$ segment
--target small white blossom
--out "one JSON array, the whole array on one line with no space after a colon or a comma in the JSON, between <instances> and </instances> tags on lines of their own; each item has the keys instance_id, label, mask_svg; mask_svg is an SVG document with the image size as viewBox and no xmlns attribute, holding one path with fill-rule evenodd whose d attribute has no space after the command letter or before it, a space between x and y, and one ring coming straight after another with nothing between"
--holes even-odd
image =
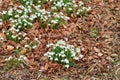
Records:
<instances>
[{"instance_id":1,"label":"small white blossom","mask_svg":"<svg viewBox=\"0 0 120 80\"><path fill-rule=\"evenodd\" d=\"M69 65L65 65L66 68L69 68Z\"/></svg>"},{"instance_id":2,"label":"small white blossom","mask_svg":"<svg viewBox=\"0 0 120 80\"><path fill-rule=\"evenodd\" d=\"M55 58L55 61L58 61L58 58Z\"/></svg>"},{"instance_id":3,"label":"small white blossom","mask_svg":"<svg viewBox=\"0 0 120 80\"><path fill-rule=\"evenodd\" d=\"M69 60L67 59L65 59L64 62L69 63Z\"/></svg>"},{"instance_id":4,"label":"small white blossom","mask_svg":"<svg viewBox=\"0 0 120 80\"><path fill-rule=\"evenodd\" d=\"M12 59L14 57L10 56L5 60L8 61Z\"/></svg>"},{"instance_id":5,"label":"small white blossom","mask_svg":"<svg viewBox=\"0 0 120 80\"><path fill-rule=\"evenodd\" d=\"M78 57L74 57L75 60L79 60L79 58Z\"/></svg>"},{"instance_id":6,"label":"small white blossom","mask_svg":"<svg viewBox=\"0 0 120 80\"><path fill-rule=\"evenodd\" d=\"M29 59L25 56L23 55L19 55L21 56L17 59L23 61L27 61Z\"/></svg>"},{"instance_id":7,"label":"small white blossom","mask_svg":"<svg viewBox=\"0 0 120 80\"><path fill-rule=\"evenodd\" d=\"M80 53L79 57L82 58L85 56L81 54Z\"/></svg>"},{"instance_id":8,"label":"small white blossom","mask_svg":"<svg viewBox=\"0 0 120 80\"><path fill-rule=\"evenodd\" d=\"M38 46L36 45L32 46L32 48L34 49Z\"/></svg>"},{"instance_id":9,"label":"small white blossom","mask_svg":"<svg viewBox=\"0 0 120 80\"><path fill-rule=\"evenodd\" d=\"M30 46L26 44L24 47L27 48Z\"/></svg>"},{"instance_id":10,"label":"small white blossom","mask_svg":"<svg viewBox=\"0 0 120 80\"><path fill-rule=\"evenodd\" d=\"M79 53L80 53L80 49L78 48L76 48L76 52Z\"/></svg>"},{"instance_id":11,"label":"small white blossom","mask_svg":"<svg viewBox=\"0 0 120 80\"><path fill-rule=\"evenodd\" d=\"M13 35L10 37L15 38L17 37Z\"/></svg>"}]
</instances>

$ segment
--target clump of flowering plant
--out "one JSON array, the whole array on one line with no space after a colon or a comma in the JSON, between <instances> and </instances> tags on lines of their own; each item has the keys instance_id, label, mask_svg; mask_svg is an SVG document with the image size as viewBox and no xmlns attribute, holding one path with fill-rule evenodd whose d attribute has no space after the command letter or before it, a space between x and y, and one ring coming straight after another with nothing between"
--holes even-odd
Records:
<instances>
[{"instance_id":1,"label":"clump of flowering plant","mask_svg":"<svg viewBox=\"0 0 120 80\"><path fill-rule=\"evenodd\" d=\"M22 30L31 28L34 21L37 20L40 22L40 26L42 27L47 26L55 28L59 28L57 27L64 25L62 24L66 24L63 22L67 22L70 18L71 14L74 14L75 16L86 15L87 11L91 10L90 9L90 7L84 7L83 4L85 4L81 1L77 2L74 0L15 0L15 1L20 3L21 4L17 6L13 6L13 2L11 6L7 11L5 10L0 12L0 13L2 16L0 18L0 24L3 24L1 23L7 20L10 20L13 24L13 26L11 27L13 27L18 31L24 31ZM45 6L46 4L48 5L49 3L49 8L48 6L46 10Z\"/></svg>"},{"instance_id":2,"label":"clump of flowering plant","mask_svg":"<svg viewBox=\"0 0 120 80\"><path fill-rule=\"evenodd\" d=\"M83 56L80 52L80 49L78 48L76 48L72 45L64 43L66 42L62 40L60 40L55 44L52 43L47 45L48 48L51 48L51 50L45 53L44 56L48 57L49 60L58 62L58 63L62 64L67 68L68 68L75 65L74 60L80 60L78 59L83 58Z\"/></svg>"},{"instance_id":3,"label":"clump of flowering plant","mask_svg":"<svg viewBox=\"0 0 120 80\"><path fill-rule=\"evenodd\" d=\"M6 65L5 69L7 70L18 67L21 65L19 64L24 64L26 60L27 61L28 60L26 56L22 55L21 54L18 58L11 56L10 56L4 60L6 60Z\"/></svg>"}]
</instances>

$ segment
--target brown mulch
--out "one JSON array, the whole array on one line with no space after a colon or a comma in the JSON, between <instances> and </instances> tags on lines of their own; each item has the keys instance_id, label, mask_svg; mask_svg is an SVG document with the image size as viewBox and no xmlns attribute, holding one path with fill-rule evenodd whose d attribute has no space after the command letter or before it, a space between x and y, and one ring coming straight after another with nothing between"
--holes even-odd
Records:
<instances>
[{"instance_id":1,"label":"brown mulch","mask_svg":"<svg viewBox=\"0 0 120 80\"><path fill-rule=\"evenodd\" d=\"M49 28L42 29L38 24L38 22L34 23L34 25L33 29L27 32L30 39L32 41L34 37L38 37L40 44L36 49L26 54L25 54L28 58L31 61L30 66L22 66L21 72L18 71L21 71L17 69L12 71L6 71L6 72L1 70L1 79L8 80L21 80L39 79L38 74L33 78L26 78L30 76L30 77L35 76L31 73L38 70L42 71L42 75L44 75L55 78L59 78L63 77L67 78L71 77L75 80L84 80L88 79L93 80L91 76L98 77L99 77L104 80L115 80L114 74L112 70L113 68L114 57L118 57L118 51L120 44L120 1L118 0L82 0L84 1L86 6L91 6L92 10L88 13L88 16L77 18L79 19L71 18L71 19L68 24L59 28L60 29L47 29ZM60 39L64 39L64 40L68 39L67 43L71 44L80 48L82 52L83 55L85 55L83 59L81 59L78 61L76 61L77 66L66 70L60 65L56 63L52 62L47 62L46 58L42 55L49 50L45 47L48 43L55 42ZM9 45L9 44L14 46L14 48L17 44L11 41L3 42L4 46L0 47L0 60L2 60L8 56L10 55L14 55L14 50L10 52L6 50L6 46ZM0 26L0 34L2 30L2 29L7 27L7 25L3 25L2 28ZM109 77L103 76L103 73L112 73L108 75L110 76ZM91 36L96 34L92 32L92 29L96 30L97 32L95 37ZM4 8L8 3L3 3L4 6L0 6ZM14 79L8 76L15 73L15 75L12 75ZM14 77L19 76L20 78L16 78ZM24 79L20 79L24 76L25 76ZM8 0L2 0L4 1L2 2L6 1ZM26 75L25 73L30 73ZM28 68L29 69L24 69L24 68ZM2 66L2 62L0 62L1 64Z\"/></svg>"}]
</instances>

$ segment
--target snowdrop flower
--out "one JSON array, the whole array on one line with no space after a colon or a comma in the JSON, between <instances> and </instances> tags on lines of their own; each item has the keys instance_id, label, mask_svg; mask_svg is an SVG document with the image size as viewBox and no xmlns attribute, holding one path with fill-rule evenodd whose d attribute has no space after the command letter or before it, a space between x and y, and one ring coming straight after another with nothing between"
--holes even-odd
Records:
<instances>
[{"instance_id":1,"label":"snowdrop flower","mask_svg":"<svg viewBox=\"0 0 120 80\"><path fill-rule=\"evenodd\" d=\"M60 40L56 43L59 44L65 45L66 44L65 41L61 40Z\"/></svg>"},{"instance_id":2,"label":"snowdrop flower","mask_svg":"<svg viewBox=\"0 0 120 80\"><path fill-rule=\"evenodd\" d=\"M79 6L81 6L85 4L81 1L79 1Z\"/></svg>"},{"instance_id":3,"label":"snowdrop flower","mask_svg":"<svg viewBox=\"0 0 120 80\"><path fill-rule=\"evenodd\" d=\"M6 59L4 60L8 61L10 60L14 57L10 56Z\"/></svg>"},{"instance_id":4,"label":"snowdrop flower","mask_svg":"<svg viewBox=\"0 0 120 80\"><path fill-rule=\"evenodd\" d=\"M81 54L80 53L79 57L82 58L85 56Z\"/></svg>"},{"instance_id":5,"label":"snowdrop flower","mask_svg":"<svg viewBox=\"0 0 120 80\"><path fill-rule=\"evenodd\" d=\"M62 54L64 54L64 51L59 52Z\"/></svg>"},{"instance_id":6,"label":"snowdrop flower","mask_svg":"<svg viewBox=\"0 0 120 80\"><path fill-rule=\"evenodd\" d=\"M50 60L53 60L53 57L50 57Z\"/></svg>"},{"instance_id":7,"label":"snowdrop flower","mask_svg":"<svg viewBox=\"0 0 120 80\"><path fill-rule=\"evenodd\" d=\"M48 56L48 53L44 53L44 56Z\"/></svg>"},{"instance_id":8,"label":"snowdrop flower","mask_svg":"<svg viewBox=\"0 0 120 80\"><path fill-rule=\"evenodd\" d=\"M55 24L58 23L58 20L51 20L51 23Z\"/></svg>"},{"instance_id":9,"label":"snowdrop flower","mask_svg":"<svg viewBox=\"0 0 120 80\"><path fill-rule=\"evenodd\" d=\"M89 7L88 6L87 11L91 10L91 7Z\"/></svg>"},{"instance_id":10,"label":"snowdrop flower","mask_svg":"<svg viewBox=\"0 0 120 80\"><path fill-rule=\"evenodd\" d=\"M69 63L69 60L67 59L65 59L64 62Z\"/></svg>"},{"instance_id":11,"label":"snowdrop flower","mask_svg":"<svg viewBox=\"0 0 120 80\"><path fill-rule=\"evenodd\" d=\"M72 54L72 57L75 57L76 55L76 53L74 51Z\"/></svg>"},{"instance_id":12,"label":"snowdrop flower","mask_svg":"<svg viewBox=\"0 0 120 80\"><path fill-rule=\"evenodd\" d=\"M60 56L64 57L67 55L63 54Z\"/></svg>"},{"instance_id":13,"label":"snowdrop flower","mask_svg":"<svg viewBox=\"0 0 120 80\"><path fill-rule=\"evenodd\" d=\"M9 32L7 32L6 35L9 35Z\"/></svg>"},{"instance_id":14,"label":"snowdrop flower","mask_svg":"<svg viewBox=\"0 0 120 80\"><path fill-rule=\"evenodd\" d=\"M25 37L27 34L28 33L23 33L23 37Z\"/></svg>"},{"instance_id":15,"label":"snowdrop flower","mask_svg":"<svg viewBox=\"0 0 120 80\"><path fill-rule=\"evenodd\" d=\"M23 9L26 8L22 5L20 5L19 8Z\"/></svg>"},{"instance_id":16,"label":"snowdrop flower","mask_svg":"<svg viewBox=\"0 0 120 80\"><path fill-rule=\"evenodd\" d=\"M66 68L69 68L69 65L65 65Z\"/></svg>"},{"instance_id":17,"label":"snowdrop flower","mask_svg":"<svg viewBox=\"0 0 120 80\"><path fill-rule=\"evenodd\" d=\"M79 15L81 13L78 12L75 14Z\"/></svg>"},{"instance_id":18,"label":"snowdrop flower","mask_svg":"<svg viewBox=\"0 0 120 80\"><path fill-rule=\"evenodd\" d=\"M3 15L7 13L7 11L3 11L2 14Z\"/></svg>"},{"instance_id":19,"label":"snowdrop flower","mask_svg":"<svg viewBox=\"0 0 120 80\"><path fill-rule=\"evenodd\" d=\"M74 57L75 60L79 60L79 58L78 57Z\"/></svg>"},{"instance_id":20,"label":"snowdrop flower","mask_svg":"<svg viewBox=\"0 0 120 80\"><path fill-rule=\"evenodd\" d=\"M55 58L55 61L58 61L58 58Z\"/></svg>"},{"instance_id":21,"label":"snowdrop flower","mask_svg":"<svg viewBox=\"0 0 120 80\"><path fill-rule=\"evenodd\" d=\"M21 28L21 26L18 26L18 28Z\"/></svg>"},{"instance_id":22,"label":"snowdrop flower","mask_svg":"<svg viewBox=\"0 0 120 80\"><path fill-rule=\"evenodd\" d=\"M11 16L13 11L9 10L8 12L8 16L9 14Z\"/></svg>"},{"instance_id":23,"label":"snowdrop flower","mask_svg":"<svg viewBox=\"0 0 120 80\"><path fill-rule=\"evenodd\" d=\"M24 47L27 48L30 46L26 44Z\"/></svg>"},{"instance_id":24,"label":"snowdrop flower","mask_svg":"<svg viewBox=\"0 0 120 80\"><path fill-rule=\"evenodd\" d=\"M10 37L15 38L17 37L13 35Z\"/></svg>"},{"instance_id":25,"label":"snowdrop flower","mask_svg":"<svg viewBox=\"0 0 120 80\"><path fill-rule=\"evenodd\" d=\"M25 56L23 55L19 55L21 56L17 59L19 60L23 60L21 61L25 60L25 61L29 59Z\"/></svg>"},{"instance_id":26,"label":"snowdrop flower","mask_svg":"<svg viewBox=\"0 0 120 80\"><path fill-rule=\"evenodd\" d=\"M55 44L51 43L45 46L49 47L48 48L54 45Z\"/></svg>"},{"instance_id":27,"label":"snowdrop flower","mask_svg":"<svg viewBox=\"0 0 120 80\"><path fill-rule=\"evenodd\" d=\"M68 8L68 10L72 11L72 8Z\"/></svg>"},{"instance_id":28,"label":"snowdrop flower","mask_svg":"<svg viewBox=\"0 0 120 80\"><path fill-rule=\"evenodd\" d=\"M2 37L0 37L0 40L4 40L4 38Z\"/></svg>"},{"instance_id":29,"label":"snowdrop flower","mask_svg":"<svg viewBox=\"0 0 120 80\"><path fill-rule=\"evenodd\" d=\"M56 9L57 9L54 5L51 9L55 10Z\"/></svg>"},{"instance_id":30,"label":"snowdrop flower","mask_svg":"<svg viewBox=\"0 0 120 80\"><path fill-rule=\"evenodd\" d=\"M13 16L17 18L20 16L18 15Z\"/></svg>"},{"instance_id":31,"label":"snowdrop flower","mask_svg":"<svg viewBox=\"0 0 120 80\"><path fill-rule=\"evenodd\" d=\"M26 37L23 39L27 40L30 38Z\"/></svg>"},{"instance_id":32,"label":"snowdrop flower","mask_svg":"<svg viewBox=\"0 0 120 80\"><path fill-rule=\"evenodd\" d=\"M79 6L75 4L72 6L77 7Z\"/></svg>"},{"instance_id":33,"label":"snowdrop flower","mask_svg":"<svg viewBox=\"0 0 120 80\"><path fill-rule=\"evenodd\" d=\"M80 53L80 49L78 48L76 48L76 52L79 53Z\"/></svg>"},{"instance_id":34,"label":"snowdrop flower","mask_svg":"<svg viewBox=\"0 0 120 80\"><path fill-rule=\"evenodd\" d=\"M32 48L34 49L38 46L36 45L32 46Z\"/></svg>"},{"instance_id":35,"label":"snowdrop flower","mask_svg":"<svg viewBox=\"0 0 120 80\"><path fill-rule=\"evenodd\" d=\"M21 10L16 10L17 12L21 14L23 11Z\"/></svg>"},{"instance_id":36,"label":"snowdrop flower","mask_svg":"<svg viewBox=\"0 0 120 80\"><path fill-rule=\"evenodd\" d=\"M21 30L17 29L16 28L16 32L19 32Z\"/></svg>"},{"instance_id":37,"label":"snowdrop flower","mask_svg":"<svg viewBox=\"0 0 120 80\"><path fill-rule=\"evenodd\" d=\"M3 24L1 18L0 21L0 25L2 25Z\"/></svg>"},{"instance_id":38,"label":"snowdrop flower","mask_svg":"<svg viewBox=\"0 0 120 80\"><path fill-rule=\"evenodd\" d=\"M22 37L18 37L19 41L21 38Z\"/></svg>"},{"instance_id":39,"label":"snowdrop flower","mask_svg":"<svg viewBox=\"0 0 120 80\"><path fill-rule=\"evenodd\" d=\"M53 52L49 52L49 56L50 55L56 54Z\"/></svg>"}]
</instances>

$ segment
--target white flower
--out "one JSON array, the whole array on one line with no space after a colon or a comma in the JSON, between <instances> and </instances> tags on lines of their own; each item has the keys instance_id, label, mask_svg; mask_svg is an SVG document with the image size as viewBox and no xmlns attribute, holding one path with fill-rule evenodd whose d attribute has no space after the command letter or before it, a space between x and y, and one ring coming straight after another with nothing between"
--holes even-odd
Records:
<instances>
[{"instance_id":1,"label":"white flower","mask_svg":"<svg viewBox=\"0 0 120 80\"><path fill-rule=\"evenodd\" d=\"M87 11L91 10L91 7L89 7L88 6Z\"/></svg>"},{"instance_id":2,"label":"white flower","mask_svg":"<svg viewBox=\"0 0 120 80\"><path fill-rule=\"evenodd\" d=\"M44 56L48 56L48 53L44 53Z\"/></svg>"},{"instance_id":3,"label":"white flower","mask_svg":"<svg viewBox=\"0 0 120 80\"><path fill-rule=\"evenodd\" d=\"M36 45L32 46L32 48L34 49L38 46Z\"/></svg>"},{"instance_id":4,"label":"white flower","mask_svg":"<svg viewBox=\"0 0 120 80\"><path fill-rule=\"evenodd\" d=\"M58 58L55 58L55 61L58 61Z\"/></svg>"},{"instance_id":5,"label":"white flower","mask_svg":"<svg viewBox=\"0 0 120 80\"><path fill-rule=\"evenodd\" d=\"M74 52L72 52L72 57L75 57L76 55L76 53Z\"/></svg>"},{"instance_id":6,"label":"white flower","mask_svg":"<svg viewBox=\"0 0 120 80\"><path fill-rule=\"evenodd\" d=\"M16 10L17 12L21 14L23 11L21 10Z\"/></svg>"},{"instance_id":7,"label":"white flower","mask_svg":"<svg viewBox=\"0 0 120 80\"><path fill-rule=\"evenodd\" d=\"M63 54L60 56L64 57L67 55Z\"/></svg>"},{"instance_id":8,"label":"white flower","mask_svg":"<svg viewBox=\"0 0 120 80\"><path fill-rule=\"evenodd\" d=\"M79 53L80 53L80 49L78 48L76 48L76 52Z\"/></svg>"},{"instance_id":9,"label":"white flower","mask_svg":"<svg viewBox=\"0 0 120 80\"><path fill-rule=\"evenodd\" d=\"M75 60L79 60L79 58L78 57L74 57Z\"/></svg>"},{"instance_id":10,"label":"white flower","mask_svg":"<svg viewBox=\"0 0 120 80\"><path fill-rule=\"evenodd\" d=\"M69 60L67 59L64 60L65 63L69 63Z\"/></svg>"},{"instance_id":11,"label":"white flower","mask_svg":"<svg viewBox=\"0 0 120 80\"><path fill-rule=\"evenodd\" d=\"M51 20L51 23L55 24L59 22L56 20Z\"/></svg>"},{"instance_id":12,"label":"white flower","mask_svg":"<svg viewBox=\"0 0 120 80\"><path fill-rule=\"evenodd\" d=\"M35 37L34 40L38 41L38 38Z\"/></svg>"},{"instance_id":13,"label":"white flower","mask_svg":"<svg viewBox=\"0 0 120 80\"><path fill-rule=\"evenodd\" d=\"M19 32L19 29L16 29L16 32Z\"/></svg>"},{"instance_id":14,"label":"white flower","mask_svg":"<svg viewBox=\"0 0 120 80\"><path fill-rule=\"evenodd\" d=\"M1 26L3 24L1 20L0 23Z\"/></svg>"},{"instance_id":15,"label":"white flower","mask_svg":"<svg viewBox=\"0 0 120 80\"><path fill-rule=\"evenodd\" d=\"M10 56L6 59L4 60L8 61L10 60L14 57Z\"/></svg>"},{"instance_id":16,"label":"white flower","mask_svg":"<svg viewBox=\"0 0 120 80\"><path fill-rule=\"evenodd\" d=\"M81 54L80 53L79 57L82 58L85 56Z\"/></svg>"},{"instance_id":17,"label":"white flower","mask_svg":"<svg viewBox=\"0 0 120 80\"><path fill-rule=\"evenodd\" d=\"M23 36L24 37L28 34L26 33L24 33Z\"/></svg>"},{"instance_id":18,"label":"white flower","mask_svg":"<svg viewBox=\"0 0 120 80\"><path fill-rule=\"evenodd\" d=\"M79 6L75 4L72 6L77 7Z\"/></svg>"},{"instance_id":19,"label":"white flower","mask_svg":"<svg viewBox=\"0 0 120 80\"><path fill-rule=\"evenodd\" d=\"M3 15L7 13L7 11L3 11L2 14Z\"/></svg>"},{"instance_id":20,"label":"white flower","mask_svg":"<svg viewBox=\"0 0 120 80\"><path fill-rule=\"evenodd\" d=\"M18 37L19 41L21 38L22 37Z\"/></svg>"},{"instance_id":21,"label":"white flower","mask_svg":"<svg viewBox=\"0 0 120 80\"><path fill-rule=\"evenodd\" d=\"M66 44L65 41L61 40L60 40L56 43L59 44L65 45Z\"/></svg>"},{"instance_id":22,"label":"white flower","mask_svg":"<svg viewBox=\"0 0 120 80\"><path fill-rule=\"evenodd\" d=\"M64 54L64 51L59 52L62 54Z\"/></svg>"},{"instance_id":23,"label":"white flower","mask_svg":"<svg viewBox=\"0 0 120 80\"><path fill-rule=\"evenodd\" d=\"M69 68L69 65L65 65L66 68Z\"/></svg>"},{"instance_id":24,"label":"white flower","mask_svg":"<svg viewBox=\"0 0 120 80\"><path fill-rule=\"evenodd\" d=\"M21 26L18 26L18 28L21 28Z\"/></svg>"},{"instance_id":25,"label":"white flower","mask_svg":"<svg viewBox=\"0 0 120 80\"><path fill-rule=\"evenodd\" d=\"M15 38L17 37L13 35L10 37Z\"/></svg>"},{"instance_id":26,"label":"white flower","mask_svg":"<svg viewBox=\"0 0 120 80\"><path fill-rule=\"evenodd\" d=\"M79 6L81 6L85 4L81 1L79 1Z\"/></svg>"},{"instance_id":27,"label":"white flower","mask_svg":"<svg viewBox=\"0 0 120 80\"><path fill-rule=\"evenodd\" d=\"M20 60L25 61L29 59L25 56L23 55L19 55L21 56L17 59Z\"/></svg>"},{"instance_id":28,"label":"white flower","mask_svg":"<svg viewBox=\"0 0 120 80\"><path fill-rule=\"evenodd\" d=\"M56 54L53 52L49 52L49 56L50 55Z\"/></svg>"},{"instance_id":29,"label":"white flower","mask_svg":"<svg viewBox=\"0 0 120 80\"><path fill-rule=\"evenodd\" d=\"M20 16L18 15L13 16L17 18Z\"/></svg>"},{"instance_id":30,"label":"white flower","mask_svg":"<svg viewBox=\"0 0 120 80\"><path fill-rule=\"evenodd\" d=\"M30 38L26 37L23 39L27 40Z\"/></svg>"},{"instance_id":31,"label":"white flower","mask_svg":"<svg viewBox=\"0 0 120 80\"><path fill-rule=\"evenodd\" d=\"M54 45L55 44L51 43L45 46L49 47L48 48Z\"/></svg>"},{"instance_id":32,"label":"white flower","mask_svg":"<svg viewBox=\"0 0 120 80\"><path fill-rule=\"evenodd\" d=\"M0 40L4 40L4 38L2 37L0 37Z\"/></svg>"},{"instance_id":33,"label":"white flower","mask_svg":"<svg viewBox=\"0 0 120 80\"><path fill-rule=\"evenodd\" d=\"M9 32L7 32L6 35L9 35Z\"/></svg>"},{"instance_id":34,"label":"white flower","mask_svg":"<svg viewBox=\"0 0 120 80\"><path fill-rule=\"evenodd\" d=\"M75 14L79 15L81 13L78 12Z\"/></svg>"},{"instance_id":35,"label":"white flower","mask_svg":"<svg viewBox=\"0 0 120 80\"><path fill-rule=\"evenodd\" d=\"M53 57L50 57L50 60L53 60Z\"/></svg>"},{"instance_id":36,"label":"white flower","mask_svg":"<svg viewBox=\"0 0 120 80\"><path fill-rule=\"evenodd\" d=\"M72 9L73 8L69 8L67 9L71 11Z\"/></svg>"},{"instance_id":37,"label":"white flower","mask_svg":"<svg viewBox=\"0 0 120 80\"><path fill-rule=\"evenodd\" d=\"M30 46L26 44L24 47L26 48Z\"/></svg>"}]
</instances>

